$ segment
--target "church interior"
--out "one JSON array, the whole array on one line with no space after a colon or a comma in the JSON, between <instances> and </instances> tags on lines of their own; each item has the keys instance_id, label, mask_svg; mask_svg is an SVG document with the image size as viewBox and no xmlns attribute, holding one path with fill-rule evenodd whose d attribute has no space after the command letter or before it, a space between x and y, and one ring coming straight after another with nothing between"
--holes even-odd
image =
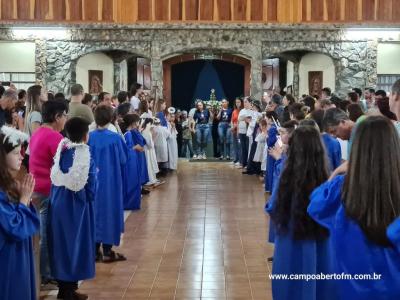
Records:
<instances>
[{"instance_id":1,"label":"church interior","mask_svg":"<svg viewBox=\"0 0 400 300\"><path fill-rule=\"evenodd\" d=\"M0 163L0 239L0 300L74 299L111 300L121 299L206 300L273 300L400 299L400 2L396 0L0 0Z\"/></svg>"}]
</instances>

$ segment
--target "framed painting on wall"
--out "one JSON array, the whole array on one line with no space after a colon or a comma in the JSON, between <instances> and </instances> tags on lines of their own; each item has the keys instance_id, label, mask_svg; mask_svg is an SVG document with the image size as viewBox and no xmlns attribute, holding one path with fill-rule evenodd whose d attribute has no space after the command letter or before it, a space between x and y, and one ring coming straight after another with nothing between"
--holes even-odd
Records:
<instances>
[{"instance_id":1,"label":"framed painting on wall","mask_svg":"<svg viewBox=\"0 0 400 300\"><path fill-rule=\"evenodd\" d=\"M309 71L308 74L309 91L309 95L313 96L317 96L319 97L321 96L323 81L323 72L321 71Z\"/></svg>"},{"instance_id":2,"label":"framed painting on wall","mask_svg":"<svg viewBox=\"0 0 400 300\"><path fill-rule=\"evenodd\" d=\"M92 95L99 95L102 91L103 93L103 71L99 70L88 70L88 79L89 93Z\"/></svg>"}]
</instances>

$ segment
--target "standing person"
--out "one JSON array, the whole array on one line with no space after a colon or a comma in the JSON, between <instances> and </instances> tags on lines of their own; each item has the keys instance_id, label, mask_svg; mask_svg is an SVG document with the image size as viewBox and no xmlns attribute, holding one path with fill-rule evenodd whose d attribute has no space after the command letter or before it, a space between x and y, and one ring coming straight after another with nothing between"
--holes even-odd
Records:
<instances>
[{"instance_id":1,"label":"standing person","mask_svg":"<svg viewBox=\"0 0 400 300\"><path fill-rule=\"evenodd\" d=\"M283 103L284 109L283 113L282 122L283 123L290 121L290 118L289 107L296 102L294 97L290 94L286 94L283 99Z\"/></svg>"},{"instance_id":2,"label":"standing person","mask_svg":"<svg viewBox=\"0 0 400 300\"><path fill-rule=\"evenodd\" d=\"M9 90L4 91L4 87L0 86L4 92L0 98L0 127L4 125L5 123L5 111L7 110L11 110L16 107L15 106L18 100L18 97L16 91L12 89L7 89Z\"/></svg>"},{"instance_id":3,"label":"standing person","mask_svg":"<svg viewBox=\"0 0 400 300\"><path fill-rule=\"evenodd\" d=\"M398 121L400 121L400 79L396 81L392 87L392 91L390 95L389 102L390 109L396 116ZM396 122L395 125L396 128L400 136L400 122Z\"/></svg>"},{"instance_id":4,"label":"standing person","mask_svg":"<svg viewBox=\"0 0 400 300\"><path fill-rule=\"evenodd\" d=\"M25 115L24 128L24 132L28 134L30 138L34 132L41 126L42 122L42 106L48 99L48 95L47 90L43 87L39 85L34 85L29 87L27 93L26 110ZM30 154L29 145L28 145L23 162L24 165L29 172L29 156Z\"/></svg>"},{"instance_id":5,"label":"standing person","mask_svg":"<svg viewBox=\"0 0 400 300\"><path fill-rule=\"evenodd\" d=\"M156 117L160 120L160 124L164 127L167 127L167 121L165 112L166 108L166 102L162 99L158 99L155 104L154 110L156 114Z\"/></svg>"},{"instance_id":6,"label":"standing person","mask_svg":"<svg viewBox=\"0 0 400 300\"><path fill-rule=\"evenodd\" d=\"M254 156L256 152L257 146L256 136L259 130L259 121L262 117L261 110L261 103L258 101L253 101L252 106L252 113L251 120L248 127L247 135L249 138L249 149L248 162L246 171L243 171L242 174L253 175L261 175L261 162L254 162Z\"/></svg>"},{"instance_id":7,"label":"standing person","mask_svg":"<svg viewBox=\"0 0 400 300\"><path fill-rule=\"evenodd\" d=\"M142 124L142 135L146 142L144 147L147 166L149 179L148 183L146 183L146 186L157 186L161 184L166 183L157 179L156 175L160 171L158 167L156 154L154 146L153 136L154 128L153 123L153 119L147 117Z\"/></svg>"},{"instance_id":8,"label":"standing person","mask_svg":"<svg viewBox=\"0 0 400 300\"><path fill-rule=\"evenodd\" d=\"M131 87L130 93L131 97L130 101L132 109L132 111L138 112L140 102L139 95L143 92L142 85L138 83L134 83Z\"/></svg>"},{"instance_id":9,"label":"standing person","mask_svg":"<svg viewBox=\"0 0 400 300\"><path fill-rule=\"evenodd\" d=\"M283 123L284 113L284 107L282 104L282 96L281 96L278 94L274 94L271 98L271 100L267 109L267 110L272 111L273 111L277 114L279 122Z\"/></svg>"},{"instance_id":10,"label":"standing person","mask_svg":"<svg viewBox=\"0 0 400 300\"><path fill-rule=\"evenodd\" d=\"M140 100L138 115L139 115L141 119L152 118L153 118L153 114L151 110L149 108L149 102L148 104L147 100L142 100L141 102Z\"/></svg>"},{"instance_id":11,"label":"standing person","mask_svg":"<svg viewBox=\"0 0 400 300\"><path fill-rule=\"evenodd\" d=\"M128 150L124 141L119 134L113 132L107 129L113 118L113 109L105 105L101 105L96 108L94 115L95 121L97 125L97 129L90 133L88 145L90 146L91 155L98 169L98 187L96 191L95 202L96 236L96 261L102 261L107 263L126 260L125 256L112 250L113 245L118 246L120 243L120 238L121 234L124 230L123 205L124 187L124 172L127 160ZM103 252L100 250L102 245Z\"/></svg>"},{"instance_id":12,"label":"standing person","mask_svg":"<svg viewBox=\"0 0 400 300\"><path fill-rule=\"evenodd\" d=\"M82 101L85 95L84 92L82 85L78 84L74 84L71 88L70 93L71 91L71 100L69 106L69 112L68 114L69 118L80 117L90 124L94 122L94 118L93 113L91 109L88 105L82 104Z\"/></svg>"},{"instance_id":13,"label":"standing person","mask_svg":"<svg viewBox=\"0 0 400 300\"><path fill-rule=\"evenodd\" d=\"M176 115L174 114L170 114L170 112L167 116L168 122L168 129L170 132L169 138L167 139L168 147L168 169L171 170L177 170L178 166L178 150L177 135L178 133L176 127L176 121L175 119Z\"/></svg>"},{"instance_id":14,"label":"standing person","mask_svg":"<svg viewBox=\"0 0 400 300\"><path fill-rule=\"evenodd\" d=\"M154 144L154 149L158 165L159 172L157 172L160 176L164 176L167 174L168 166L168 140L171 134L169 128L162 126L157 119L152 130L152 136Z\"/></svg>"},{"instance_id":15,"label":"standing person","mask_svg":"<svg viewBox=\"0 0 400 300\"><path fill-rule=\"evenodd\" d=\"M50 273L47 240L47 224L48 208L50 199L51 183L50 174L53 163L53 159L56 153L58 145L63 138L60 132L64 129L64 125L67 118L67 107L64 102L56 101L48 101L43 104L42 113L43 124L34 132L30 140L29 148L30 152L29 165L29 169L35 179L35 184L33 196L39 208L41 221L40 234L40 271L43 284L54 283Z\"/></svg>"},{"instance_id":16,"label":"standing person","mask_svg":"<svg viewBox=\"0 0 400 300\"><path fill-rule=\"evenodd\" d=\"M181 153L183 142L183 131L182 122L183 124L182 117L182 111L179 110L179 108L176 112L175 117L175 126L177 133L177 138L178 153L178 157L182 157L182 153Z\"/></svg>"},{"instance_id":17,"label":"standing person","mask_svg":"<svg viewBox=\"0 0 400 300\"><path fill-rule=\"evenodd\" d=\"M238 131L241 149L241 160L242 158L241 164L243 169L247 168L248 159L249 139L247 135L247 131L248 127L246 120L252 116L251 104L248 98L246 97L243 101L243 105L244 107L240 112L238 116Z\"/></svg>"},{"instance_id":18,"label":"standing person","mask_svg":"<svg viewBox=\"0 0 400 300\"><path fill-rule=\"evenodd\" d=\"M266 116L269 127L267 136L267 140L266 145L268 149L274 147L278 140L278 135L277 118L278 117L275 111L267 111ZM271 193L272 193L274 173L275 159L269 152L267 155L266 170L264 179L265 191Z\"/></svg>"},{"instance_id":19,"label":"standing person","mask_svg":"<svg viewBox=\"0 0 400 300\"><path fill-rule=\"evenodd\" d=\"M194 151L193 153L192 139L192 135L195 131L195 122L194 122L192 117L188 117L188 113L186 111L182 111L182 127L183 131L182 136L183 141L182 143L182 147L181 154L182 152L182 157L186 157L187 150L189 150L189 159L193 157Z\"/></svg>"},{"instance_id":20,"label":"standing person","mask_svg":"<svg viewBox=\"0 0 400 300\"><path fill-rule=\"evenodd\" d=\"M95 274L95 215L94 208L96 189L96 167L90 155L90 150L87 144L88 138L88 122L82 118L76 117L68 120L65 125L67 138L63 139L58 146L51 171L52 189L49 208L48 225L48 238L51 275L57 280L59 289L57 299L86 299L87 295L76 292L78 288L78 281L94 278Z\"/></svg>"},{"instance_id":21,"label":"standing person","mask_svg":"<svg viewBox=\"0 0 400 300\"><path fill-rule=\"evenodd\" d=\"M213 157L218 159L221 155L220 149L219 132L219 126L220 120L216 117L218 116L218 112L217 108L209 107L208 109L210 113L210 119L209 123L211 134L213 150Z\"/></svg>"},{"instance_id":22,"label":"standing person","mask_svg":"<svg viewBox=\"0 0 400 300\"><path fill-rule=\"evenodd\" d=\"M232 139L231 123L233 110L229 107L229 103L226 99L222 99L222 106L217 118L219 121L218 128L218 132L220 144L220 149L221 155L220 159L225 159L230 160L230 155L231 151L230 147Z\"/></svg>"},{"instance_id":23,"label":"standing person","mask_svg":"<svg viewBox=\"0 0 400 300\"><path fill-rule=\"evenodd\" d=\"M31 198L35 184L33 176L29 174L25 176L19 183L15 177L20 168L22 163L21 148L21 144L28 141L28 136L15 129L4 126L0 128L0 245L0 263L1 267L0 278L0 284L1 298L9 300L36 300L36 295L34 258L32 242L32 237L40 229L40 221L36 211L31 202Z\"/></svg>"},{"instance_id":24,"label":"standing person","mask_svg":"<svg viewBox=\"0 0 400 300\"><path fill-rule=\"evenodd\" d=\"M358 274L365 274L378 275L377 280L346 280L336 281L339 293L338 299L371 300L380 299L400 299L400 285L398 284L400 276L400 184L400 141L397 133L391 121L383 116L370 116L358 125L353 144L347 169L343 175L337 176L316 188L312 194L308 210L309 215L322 226L328 229L330 234L332 255L335 262L333 272L339 274L344 273L353 275Z\"/></svg>"},{"instance_id":25,"label":"standing person","mask_svg":"<svg viewBox=\"0 0 400 300\"><path fill-rule=\"evenodd\" d=\"M241 163L241 149L239 141L238 124L239 124L238 117L240 112L243 107L243 102L240 98L236 98L235 103L235 108L232 113L231 124L232 135L233 147L233 156L234 154L233 161L235 167L240 167Z\"/></svg>"},{"instance_id":26,"label":"standing person","mask_svg":"<svg viewBox=\"0 0 400 300\"><path fill-rule=\"evenodd\" d=\"M295 130L289 140L286 162L278 183L272 193L267 210L270 214L276 228L275 244L272 274L322 274L331 274L333 269L332 251L330 247L327 230L318 224L306 214L311 192L328 178L325 162L325 153L318 130L310 126L302 126ZM296 299L302 300L337 299L334 282L329 280L315 280L311 281L299 280L272 280L272 293L275 300L293 299L293 295L296 293Z\"/></svg>"},{"instance_id":27,"label":"standing person","mask_svg":"<svg viewBox=\"0 0 400 300\"><path fill-rule=\"evenodd\" d=\"M209 110L205 109L204 105L202 101L198 101L196 105L196 110L194 114L193 118L196 123L196 135L198 147L197 152L197 158L200 159L206 159L206 151L208 138L210 129L209 126L209 121L210 117Z\"/></svg>"},{"instance_id":28,"label":"standing person","mask_svg":"<svg viewBox=\"0 0 400 300\"><path fill-rule=\"evenodd\" d=\"M375 107L376 103L375 102L375 89L371 88L366 88L364 91L364 99L361 100L361 105L363 109L364 113L365 112L374 107Z\"/></svg>"},{"instance_id":29,"label":"standing person","mask_svg":"<svg viewBox=\"0 0 400 300\"><path fill-rule=\"evenodd\" d=\"M146 141L142 135L139 130L140 126L140 117L136 114L127 114L123 119L123 123L127 130L124 136L127 145L129 149L133 149L136 153L138 161L138 174L139 180L141 187L141 194L147 194L151 193L148 190L144 189L144 185L149 182L149 178L146 159L145 153L145 149Z\"/></svg>"}]
</instances>

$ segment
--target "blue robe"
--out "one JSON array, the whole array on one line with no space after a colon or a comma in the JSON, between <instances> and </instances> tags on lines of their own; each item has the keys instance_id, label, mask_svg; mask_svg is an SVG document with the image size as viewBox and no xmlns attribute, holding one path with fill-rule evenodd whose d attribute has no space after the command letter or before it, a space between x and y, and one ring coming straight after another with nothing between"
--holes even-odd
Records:
<instances>
[{"instance_id":1,"label":"blue robe","mask_svg":"<svg viewBox=\"0 0 400 300\"><path fill-rule=\"evenodd\" d=\"M329 169L331 172L335 170L341 163L342 159L342 155L341 148L339 141L337 139L326 133L322 133L322 139L326 149L328 158L329 160Z\"/></svg>"},{"instance_id":2,"label":"blue robe","mask_svg":"<svg viewBox=\"0 0 400 300\"><path fill-rule=\"evenodd\" d=\"M290 228L287 233L276 231L274 239L275 248L274 249L274 256L272 274L285 274L289 275L306 274L315 275L320 273L331 274L333 270L333 264L332 253L328 238L321 240L308 239L306 240L295 240L292 236L292 231ZM276 280L272 279L272 292L274 300L336 300L337 298L335 291L336 286L334 280ZM267 210L272 215L276 204L279 184L277 183L271 196Z\"/></svg>"},{"instance_id":3,"label":"blue robe","mask_svg":"<svg viewBox=\"0 0 400 300\"><path fill-rule=\"evenodd\" d=\"M39 231L40 225L40 221L35 209L32 205L28 207L22 204L15 204L8 201L8 196L0 189L0 288L0 299L15 300L36 300L35 274L32 236Z\"/></svg>"},{"instance_id":4,"label":"blue robe","mask_svg":"<svg viewBox=\"0 0 400 300\"><path fill-rule=\"evenodd\" d=\"M96 235L96 242L105 244L118 246L120 243L120 236L124 229L124 214L123 205L125 169L128 155L128 149L124 141L121 136L106 129L104 130L96 130L90 133L89 142L92 157L98 169L98 187L96 192L95 203Z\"/></svg>"},{"instance_id":5,"label":"blue robe","mask_svg":"<svg viewBox=\"0 0 400 300\"><path fill-rule=\"evenodd\" d=\"M272 187L274 197L276 197L278 191L277 191L279 187L279 179L283 169L285 163L287 158L285 154L283 154L281 158L282 159L276 160L274 168L273 189ZM270 243L274 243L276 232L275 234L276 229L274 224L271 218L270 217L269 224L269 229L268 242ZM272 208L271 203L276 200L272 200L272 194L269 200L266 204L265 206L265 210L267 213L271 211Z\"/></svg>"},{"instance_id":6,"label":"blue robe","mask_svg":"<svg viewBox=\"0 0 400 300\"><path fill-rule=\"evenodd\" d=\"M93 160L91 159L88 180L84 188L77 192L72 191L63 186L56 186L52 185L49 209L48 222L48 236L50 267L53 278L64 281L73 282L87 279L94 278L95 274L95 214L94 205L96 190L96 168ZM60 159L60 168L62 172L67 173L73 162L73 156L76 149L67 149L62 151Z\"/></svg>"},{"instance_id":7,"label":"blue robe","mask_svg":"<svg viewBox=\"0 0 400 300\"><path fill-rule=\"evenodd\" d=\"M141 185L143 185L149 182L149 178L146 159L145 152L142 152L136 151L139 160L138 164L140 177ZM132 142L132 146L139 145L143 148L146 144L146 141L142 135L137 129L130 130ZM130 147L130 141L129 144L127 143L128 147Z\"/></svg>"},{"instance_id":8,"label":"blue robe","mask_svg":"<svg viewBox=\"0 0 400 300\"><path fill-rule=\"evenodd\" d=\"M268 154L267 157L267 169L265 175L265 191L270 192L272 192L273 182L273 176L275 160L272 156ZM272 125L268 131L267 144L268 148L274 147L274 146L277 141L278 131L275 125Z\"/></svg>"},{"instance_id":9,"label":"blue robe","mask_svg":"<svg viewBox=\"0 0 400 300\"><path fill-rule=\"evenodd\" d=\"M165 127L168 127L167 122L167 120L164 113L165 112L161 112L161 111L157 113L156 116L156 117L160 119L160 124Z\"/></svg>"},{"instance_id":10,"label":"blue robe","mask_svg":"<svg viewBox=\"0 0 400 300\"><path fill-rule=\"evenodd\" d=\"M400 218L396 219L387 229L387 235L389 239L393 244L393 247L383 247L368 240L360 227L353 221L346 216L341 193L345 177L343 176L337 176L332 180L325 183L313 191L308 209L308 213L316 222L329 229L333 256L336 260L334 273L357 274L381 274L381 280L343 280L337 281L340 299L365 300L383 300L400 299Z\"/></svg>"},{"instance_id":11,"label":"blue robe","mask_svg":"<svg viewBox=\"0 0 400 300\"><path fill-rule=\"evenodd\" d=\"M126 167L125 184L124 209L127 210L136 210L140 209L141 205L141 187L140 168L140 164L138 152L132 148L137 144L133 144L132 135L130 131L127 131L124 136L128 150L128 159Z\"/></svg>"}]
</instances>

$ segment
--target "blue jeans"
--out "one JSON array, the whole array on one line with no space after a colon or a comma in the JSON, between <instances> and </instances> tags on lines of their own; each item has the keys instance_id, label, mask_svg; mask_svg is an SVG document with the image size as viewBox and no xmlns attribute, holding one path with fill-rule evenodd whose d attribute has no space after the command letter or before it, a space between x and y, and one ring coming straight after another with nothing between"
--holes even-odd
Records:
<instances>
[{"instance_id":1,"label":"blue jeans","mask_svg":"<svg viewBox=\"0 0 400 300\"><path fill-rule=\"evenodd\" d=\"M197 124L196 129L197 148L197 155L205 155L206 148L207 146L207 142L209 134L209 125L207 124Z\"/></svg>"},{"instance_id":2,"label":"blue jeans","mask_svg":"<svg viewBox=\"0 0 400 300\"><path fill-rule=\"evenodd\" d=\"M40 214L40 243L39 241L40 249L40 272L42 281L47 281L53 278L52 277L50 271L49 260L49 256L47 236L48 226L47 222L48 218L48 212L50 197L38 193L34 193L33 197L38 199L39 210Z\"/></svg>"},{"instance_id":3,"label":"blue jeans","mask_svg":"<svg viewBox=\"0 0 400 300\"><path fill-rule=\"evenodd\" d=\"M189 151L189 157L190 159L193 155L193 152L192 139L183 139L181 153L183 155L181 156L186 158L187 156L187 148Z\"/></svg>"},{"instance_id":4,"label":"blue jeans","mask_svg":"<svg viewBox=\"0 0 400 300\"><path fill-rule=\"evenodd\" d=\"M229 123L225 122L222 122L218 124L218 132L220 143L220 150L221 156L228 157L232 156L231 155L230 150L230 146L232 138L232 136L231 127Z\"/></svg>"},{"instance_id":5,"label":"blue jeans","mask_svg":"<svg viewBox=\"0 0 400 300\"><path fill-rule=\"evenodd\" d=\"M235 163L240 162L241 162L241 147L239 137L237 133L233 133L232 135L233 143L233 158Z\"/></svg>"}]
</instances>

